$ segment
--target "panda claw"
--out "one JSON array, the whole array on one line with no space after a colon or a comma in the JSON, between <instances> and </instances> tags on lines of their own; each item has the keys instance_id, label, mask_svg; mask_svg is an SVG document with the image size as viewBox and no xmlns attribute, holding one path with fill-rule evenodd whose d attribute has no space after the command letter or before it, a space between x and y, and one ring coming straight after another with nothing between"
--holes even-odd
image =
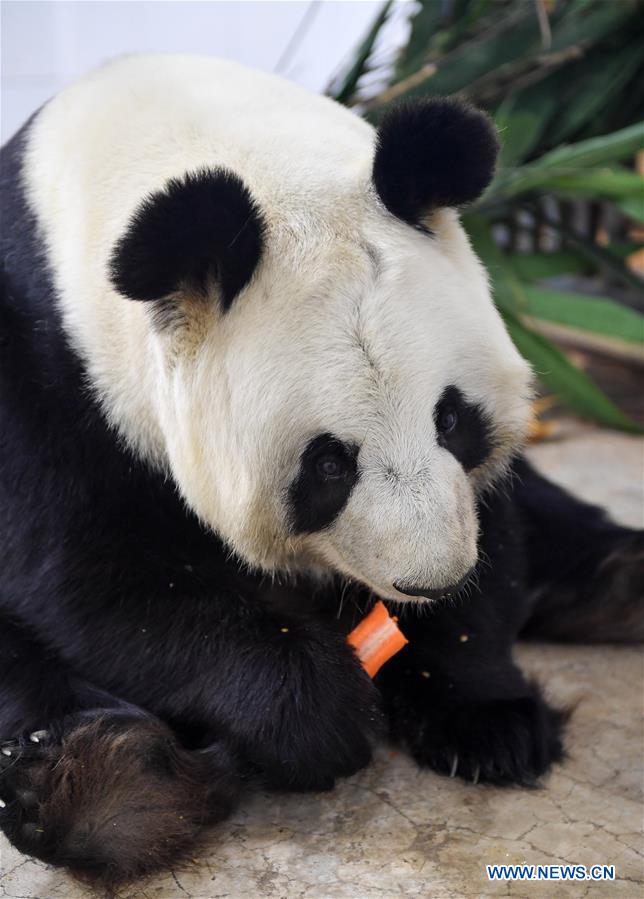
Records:
<instances>
[{"instance_id":1,"label":"panda claw","mask_svg":"<svg viewBox=\"0 0 644 899\"><path fill-rule=\"evenodd\" d=\"M2 799L0 797L0 809L6 808L6 802Z\"/></svg>"},{"instance_id":2,"label":"panda claw","mask_svg":"<svg viewBox=\"0 0 644 899\"><path fill-rule=\"evenodd\" d=\"M27 822L22 825L22 836L33 844L38 842L42 839L42 835L44 832L43 828L34 822Z\"/></svg>"},{"instance_id":3,"label":"panda claw","mask_svg":"<svg viewBox=\"0 0 644 899\"><path fill-rule=\"evenodd\" d=\"M32 741L31 745L27 742L23 740L20 741L14 740L0 744L0 766L9 764L10 766L24 759L31 759L36 758L42 755L42 747L39 745L40 741ZM39 737L44 732L35 732Z\"/></svg>"},{"instance_id":4,"label":"panda claw","mask_svg":"<svg viewBox=\"0 0 644 899\"><path fill-rule=\"evenodd\" d=\"M39 730L31 733L29 737L30 741L34 743L39 743L44 740L48 737L48 731L44 730Z\"/></svg>"},{"instance_id":5,"label":"panda claw","mask_svg":"<svg viewBox=\"0 0 644 899\"><path fill-rule=\"evenodd\" d=\"M449 776L453 779L455 777L457 772L459 759L457 754L455 754L453 759Z\"/></svg>"},{"instance_id":6,"label":"panda claw","mask_svg":"<svg viewBox=\"0 0 644 899\"><path fill-rule=\"evenodd\" d=\"M472 783L475 785L478 784L480 776L480 765L477 764L475 767Z\"/></svg>"}]
</instances>

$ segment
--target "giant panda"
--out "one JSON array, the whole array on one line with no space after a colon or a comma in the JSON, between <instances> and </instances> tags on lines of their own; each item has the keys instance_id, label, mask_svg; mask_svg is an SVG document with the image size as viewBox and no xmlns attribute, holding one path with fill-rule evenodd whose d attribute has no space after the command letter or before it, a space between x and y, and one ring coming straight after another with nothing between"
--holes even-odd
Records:
<instances>
[{"instance_id":1,"label":"giant panda","mask_svg":"<svg viewBox=\"0 0 644 899\"><path fill-rule=\"evenodd\" d=\"M551 708L513 662L512 645L520 631L566 639L634 640L642 637L641 538L543 479L522 457L533 378L494 309L485 272L459 223L459 208L477 198L493 176L498 140L487 116L456 99L422 100L392 108L377 130L338 105L284 81L225 61L181 55L143 55L110 62L53 98L2 150L2 298L0 308L0 827L19 850L110 884L169 865L189 849L203 825L226 818L242 790L257 785L274 790L325 790L368 763L375 740L388 737L439 773L498 784L535 784L562 755L563 710ZM396 609L409 644L371 681L345 638L378 597Z\"/></svg>"}]
</instances>

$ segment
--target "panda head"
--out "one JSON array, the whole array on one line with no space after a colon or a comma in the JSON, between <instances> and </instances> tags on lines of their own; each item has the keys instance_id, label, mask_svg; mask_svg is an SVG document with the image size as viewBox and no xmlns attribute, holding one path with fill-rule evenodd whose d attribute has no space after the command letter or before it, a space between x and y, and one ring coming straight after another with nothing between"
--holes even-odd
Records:
<instances>
[{"instance_id":1,"label":"panda head","mask_svg":"<svg viewBox=\"0 0 644 899\"><path fill-rule=\"evenodd\" d=\"M110 275L114 290L145 312L155 370L152 400L163 441L165 460L188 505L248 563L266 570L337 572L366 584L383 597L439 596L465 579L477 561L476 493L502 472L521 441L528 417L531 375L510 340L491 301L485 272L471 249L454 208L478 198L493 176L497 147L494 131L484 114L454 101L436 100L400 106L384 118L367 169L339 173L335 189L312 176L304 188L247 184L244 174L224 168L197 168L142 201L111 254Z\"/></svg>"}]
</instances>

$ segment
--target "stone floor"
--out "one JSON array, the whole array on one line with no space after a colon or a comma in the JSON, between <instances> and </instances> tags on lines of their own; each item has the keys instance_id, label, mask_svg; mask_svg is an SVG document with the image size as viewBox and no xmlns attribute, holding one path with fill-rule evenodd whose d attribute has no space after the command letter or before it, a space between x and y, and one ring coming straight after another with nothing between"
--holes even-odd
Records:
<instances>
[{"instance_id":1,"label":"stone floor","mask_svg":"<svg viewBox=\"0 0 644 899\"><path fill-rule=\"evenodd\" d=\"M519 658L526 669L539 675L553 701L577 706L567 736L569 759L554 771L542 789L530 791L465 785L418 769L407 757L383 748L370 768L346 781L331 794L286 797L250 796L231 821L212 833L189 864L122 892L123 899L301 899L395 899L406 896L433 899L484 897L644 897L644 872L642 828L644 664L640 648L528 646L520 647ZM643 442L635 438L595 431L565 422L558 439L535 447L531 454L545 472L589 498L609 506L618 520L643 526ZM90 894L61 872L21 856L4 842L0 844L0 897L10 899L79 899ZM611 883L488 883L485 864L615 864L617 880Z\"/></svg>"}]
</instances>

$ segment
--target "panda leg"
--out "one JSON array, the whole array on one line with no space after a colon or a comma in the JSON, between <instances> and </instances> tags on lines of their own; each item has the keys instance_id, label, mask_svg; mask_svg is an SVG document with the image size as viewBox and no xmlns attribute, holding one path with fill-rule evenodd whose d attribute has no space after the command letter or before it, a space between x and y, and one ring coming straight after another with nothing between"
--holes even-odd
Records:
<instances>
[{"instance_id":1,"label":"panda leg","mask_svg":"<svg viewBox=\"0 0 644 899\"><path fill-rule=\"evenodd\" d=\"M107 887L171 864L190 849L203 825L223 819L232 808L240 787L235 761L223 743L215 743L198 752L185 750L161 720L80 680L18 626L0 615L0 829L19 850L51 864L67 866L83 877Z\"/></svg>"},{"instance_id":2,"label":"panda leg","mask_svg":"<svg viewBox=\"0 0 644 899\"><path fill-rule=\"evenodd\" d=\"M479 566L478 583L460 596L421 605L407 604L397 609L401 627L410 643L384 666L376 681L384 697L392 739L406 748L418 762L445 774L476 782L534 785L563 754L561 734L566 715L546 704L537 685L528 681L512 659L512 646L525 619L528 603L525 590L523 549L516 510L508 497L496 492L481 507L481 544L483 563Z\"/></svg>"},{"instance_id":3,"label":"panda leg","mask_svg":"<svg viewBox=\"0 0 644 899\"><path fill-rule=\"evenodd\" d=\"M525 460L516 462L512 493L521 517L526 543L528 588L531 596L532 611L523 633L531 637L580 642L640 642L644 640L644 533L617 525L599 508L578 500L542 476Z\"/></svg>"}]
</instances>

